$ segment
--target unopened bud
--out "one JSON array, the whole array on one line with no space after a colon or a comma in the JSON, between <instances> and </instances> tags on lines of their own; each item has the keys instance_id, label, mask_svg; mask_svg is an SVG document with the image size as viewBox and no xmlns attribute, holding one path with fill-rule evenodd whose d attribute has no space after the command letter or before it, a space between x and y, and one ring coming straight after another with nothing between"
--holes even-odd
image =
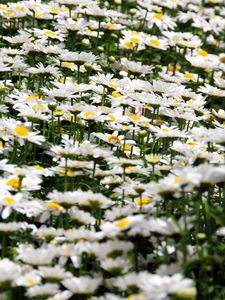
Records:
<instances>
[{"instance_id":1,"label":"unopened bud","mask_svg":"<svg viewBox=\"0 0 225 300\"><path fill-rule=\"evenodd\" d=\"M84 38L83 40L82 38L81 44L86 47L89 47L91 44L89 39Z\"/></svg>"},{"instance_id":2,"label":"unopened bud","mask_svg":"<svg viewBox=\"0 0 225 300\"><path fill-rule=\"evenodd\" d=\"M100 46L98 46L97 49L97 51L102 52L104 52L104 48Z\"/></svg>"},{"instance_id":3,"label":"unopened bud","mask_svg":"<svg viewBox=\"0 0 225 300\"><path fill-rule=\"evenodd\" d=\"M114 56L110 56L109 58L108 56L108 60L113 63L113 62L117 61L116 60Z\"/></svg>"}]
</instances>

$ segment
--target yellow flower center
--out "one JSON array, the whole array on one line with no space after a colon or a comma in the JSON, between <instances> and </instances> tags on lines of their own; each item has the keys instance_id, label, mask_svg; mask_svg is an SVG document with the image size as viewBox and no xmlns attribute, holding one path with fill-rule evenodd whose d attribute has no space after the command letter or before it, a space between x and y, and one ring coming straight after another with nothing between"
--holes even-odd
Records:
<instances>
[{"instance_id":1,"label":"yellow flower center","mask_svg":"<svg viewBox=\"0 0 225 300\"><path fill-rule=\"evenodd\" d=\"M116 119L116 117L114 115L110 114L108 116L111 121L115 121Z\"/></svg>"},{"instance_id":2,"label":"yellow flower center","mask_svg":"<svg viewBox=\"0 0 225 300\"><path fill-rule=\"evenodd\" d=\"M54 202L49 202L45 204L46 207L53 208L57 211L61 211L62 209L62 207L58 204Z\"/></svg>"},{"instance_id":3,"label":"yellow flower center","mask_svg":"<svg viewBox=\"0 0 225 300\"><path fill-rule=\"evenodd\" d=\"M35 13L35 18L42 18L43 17L43 13Z\"/></svg>"},{"instance_id":4,"label":"yellow flower center","mask_svg":"<svg viewBox=\"0 0 225 300\"><path fill-rule=\"evenodd\" d=\"M131 115L133 116L130 116L130 119L134 121L138 121L142 118L140 117L135 115Z\"/></svg>"},{"instance_id":5,"label":"yellow flower center","mask_svg":"<svg viewBox=\"0 0 225 300\"><path fill-rule=\"evenodd\" d=\"M208 52L202 49L200 49L199 51L198 49L198 54L201 56L208 56Z\"/></svg>"},{"instance_id":6,"label":"yellow flower center","mask_svg":"<svg viewBox=\"0 0 225 300\"><path fill-rule=\"evenodd\" d=\"M132 42L127 41L126 43L125 41L125 46L130 49L134 49L135 46L134 45Z\"/></svg>"},{"instance_id":7,"label":"yellow flower center","mask_svg":"<svg viewBox=\"0 0 225 300\"><path fill-rule=\"evenodd\" d=\"M26 127L22 126L16 126L14 129L15 133L20 136L25 137L27 137L29 135L29 131Z\"/></svg>"},{"instance_id":8,"label":"yellow flower center","mask_svg":"<svg viewBox=\"0 0 225 300\"><path fill-rule=\"evenodd\" d=\"M168 67L168 71L172 72L177 71L179 71L181 67L179 66L181 65L176 64L176 66L169 64Z\"/></svg>"},{"instance_id":9,"label":"yellow flower center","mask_svg":"<svg viewBox=\"0 0 225 300\"><path fill-rule=\"evenodd\" d=\"M6 7L0 4L0 10L5 11L6 9Z\"/></svg>"},{"instance_id":10,"label":"yellow flower center","mask_svg":"<svg viewBox=\"0 0 225 300\"><path fill-rule=\"evenodd\" d=\"M185 78L190 79L194 79L194 74L192 73L185 73L184 76Z\"/></svg>"},{"instance_id":11,"label":"yellow flower center","mask_svg":"<svg viewBox=\"0 0 225 300\"><path fill-rule=\"evenodd\" d=\"M108 141L116 144L120 144L121 142L120 138L118 136L112 135L108 137Z\"/></svg>"},{"instance_id":12,"label":"yellow flower center","mask_svg":"<svg viewBox=\"0 0 225 300\"><path fill-rule=\"evenodd\" d=\"M45 110L45 106L44 105L40 103L37 103L33 105L32 108L35 112L37 109Z\"/></svg>"},{"instance_id":13,"label":"yellow flower center","mask_svg":"<svg viewBox=\"0 0 225 300\"><path fill-rule=\"evenodd\" d=\"M60 173L65 175L65 174L69 176L72 176L74 173L74 171L70 169L67 169L67 172L66 169L60 169Z\"/></svg>"},{"instance_id":14,"label":"yellow flower center","mask_svg":"<svg viewBox=\"0 0 225 300\"><path fill-rule=\"evenodd\" d=\"M115 225L116 225L116 227L120 229L124 229L130 225L128 224L132 223L128 220L126 219L122 219L118 221L117 221Z\"/></svg>"},{"instance_id":15,"label":"yellow flower center","mask_svg":"<svg viewBox=\"0 0 225 300\"><path fill-rule=\"evenodd\" d=\"M10 17L13 13L13 11L12 10L8 10L6 13L7 17Z\"/></svg>"},{"instance_id":16,"label":"yellow flower center","mask_svg":"<svg viewBox=\"0 0 225 300\"><path fill-rule=\"evenodd\" d=\"M122 94L118 92L114 91L112 94L113 97L116 98L122 97Z\"/></svg>"},{"instance_id":17,"label":"yellow flower center","mask_svg":"<svg viewBox=\"0 0 225 300\"><path fill-rule=\"evenodd\" d=\"M174 182L178 184L181 183L181 178L179 177L175 177L174 180Z\"/></svg>"},{"instance_id":18,"label":"yellow flower center","mask_svg":"<svg viewBox=\"0 0 225 300\"><path fill-rule=\"evenodd\" d=\"M131 145L127 144L126 144L120 148L122 149L120 150L127 151L131 151L132 147Z\"/></svg>"},{"instance_id":19,"label":"yellow flower center","mask_svg":"<svg viewBox=\"0 0 225 300\"><path fill-rule=\"evenodd\" d=\"M32 100L36 100L39 98L35 95L31 95L29 96L28 96L23 100L27 101Z\"/></svg>"},{"instance_id":20,"label":"yellow flower center","mask_svg":"<svg viewBox=\"0 0 225 300\"><path fill-rule=\"evenodd\" d=\"M143 295L141 294L133 294L129 296L125 299L128 300L144 300L145 299Z\"/></svg>"},{"instance_id":21,"label":"yellow flower center","mask_svg":"<svg viewBox=\"0 0 225 300\"><path fill-rule=\"evenodd\" d=\"M21 183L20 182L19 178L13 178L9 179L6 183L7 185L13 187L11 188L18 189L19 188Z\"/></svg>"},{"instance_id":22,"label":"yellow flower center","mask_svg":"<svg viewBox=\"0 0 225 300\"><path fill-rule=\"evenodd\" d=\"M93 112L89 111L88 111L83 114L85 118L86 117L93 117L97 115Z\"/></svg>"},{"instance_id":23,"label":"yellow flower center","mask_svg":"<svg viewBox=\"0 0 225 300\"><path fill-rule=\"evenodd\" d=\"M64 61L66 62L62 62L62 66L65 67L69 68L70 69L75 67L75 63L71 62L70 62Z\"/></svg>"},{"instance_id":24,"label":"yellow flower center","mask_svg":"<svg viewBox=\"0 0 225 300\"><path fill-rule=\"evenodd\" d=\"M54 13L58 13L60 11L59 8L55 7L53 7L52 9L51 7L51 12Z\"/></svg>"},{"instance_id":25,"label":"yellow flower center","mask_svg":"<svg viewBox=\"0 0 225 300\"><path fill-rule=\"evenodd\" d=\"M126 166L126 171L131 171L136 167L132 166L128 166L127 168Z\"/></svg>"},{"instance_id":26,"label":"yellow flower center","mask_svg":"<svg viewBox=\"0 0 225 300\"><path fill-rule=\"evenodd\" d=\"M118 87L118 85L117 85L113 82L112 81L108 83L108 85L110 88L117 89Z\"/></svg>"},{"instance_id":27,"label":"yellow flower center","mask_svg":"<svg viewBox=\"0 0 225 300\"><path fill-rule=\"evenodd\" d=\"M160 156L154 155L149 158L148 159L149 162L154 164L158 162L159 162L160 158L158 157Z\"/></svg>"},{"instance_id":28,"label":"yellow flower center","mask_svg":"<svg viewBox=\"0 0 225 300\"><path fill-rule=\"evenodd\" d=\"M41 165L37 165L33 167L35 168L34 169L38 171L40 171L44 170L44 167L40 166Z\"/></svg>"},{"instance_id":29,"label":"yellow flower center","mask_svg":"<svg viewBox=\"0 0 225 300\"><path fill-rule=\"evenodd\" d=\"M130 40L130 42L135 43L140 43L140 38L135 37L131 37Z\"/></svg>"},{"instance_id":30,"label":"yellow flower center","mask_svg":"<svg viewBox=\"0 0 225 300\"><path fill-rule=\"evenodd\" d=\"M117 24L113 23L107 23L106 26L108 29L116 29L117 28Z\"/></svg>"},{"instance_id":31,"label":"yellow flower center","mask_svg":"<svg viewBox=\"0 0 225 300\"><path fill-rule=\"evenodd\" d=\"M29 280L28 278L27 284L30 286L32 286L36 284L36 280L32 278L30 278Z\"/></svg>"},{"instance_id":32,"label":"yellow flower center","mask_svg":"<svg viewBox=\"0 0 225 300\"><path fill-rule=\"evenodd\" d=\"M161 20L163 18L163 14L161 13L155 13L153 16L153 18Z\"/></svg>"},{"instance_id":33,"label":"yellow flower center","mask_svg":"<svg viewBox=\"0 0 225 300\"><path fill-rule=\"evenodd\" d=\"M54 116L62 116L64 112L64 110L62 110L56 109L58 110L54 110L53 113Z\"/></svg>"},{"instance_id":34,"label":"yellow flower center","mask_svg":"<svg viewBox=\"0 0 225 300\"><path fill-rule=\"evenodd\" d=\"M141 122L141 125L145 127L149 127L151 125L147 122Z\"/></svg>"},{"instance_id":35,"label":"yellow flower center","mask_svg":"<svg viewBox=\"0 0 225 300\"><path fill-rule=\"evenodd\" d=\"M148 197L144 197L146 198L139 198L135 200L135 204L138 206L140 206L148 204L152 202L152 198Z\"/></svg>"},{"instance_id":36,"label":"yellow flower center","mask_svg":"<svg viewBox=\"0 0 225 300\"><path fill-rule=\"evenodd\" d=\"M44 33L45 36L54 38L54 37L58 36L56 35L58 34L50 30L46 30Z\"/></svg>"},{"instance_id":37,"label":"yellow flower center","mask_svg":"<svg viewBox=\"0 0 225 300\"><path fill-rule=\"evenodd\" d=\"M193 141L189 141L185 143L188 144L186 145L193 147L193 146L197 146L199 144L197 142Z\"/></svg>"},{"instance_id":38,"label":"yellow flower center","mask_svg":"<svg viewBox=\"0 0 225 300\"><path fill-rule=\"evenodd\" d=\"M4 197L3 200L8 204L12 204L16 201L11 197Z\"/></svg>"},{"instance_id":39,"label":"yellow flower center","mask_svg":"<svg viewBox=\"0 0 225 300\"><path fill-rule=\"evenodd\" d=\"M149 41L151 45L158 47L161 45L160 42L156 39L150 39L150 41Z\"/></svg>"},{"instance_id":40,"label":"yellow flower center","mask_svg":"<svg viewBox=\"0 0 225 300\"><path fill-rule=\"evenodd\" d=\"M164 133L170 132L170 129L166 127L162 127L164 128L161 128Z\"/></svg>"}]
</instances>

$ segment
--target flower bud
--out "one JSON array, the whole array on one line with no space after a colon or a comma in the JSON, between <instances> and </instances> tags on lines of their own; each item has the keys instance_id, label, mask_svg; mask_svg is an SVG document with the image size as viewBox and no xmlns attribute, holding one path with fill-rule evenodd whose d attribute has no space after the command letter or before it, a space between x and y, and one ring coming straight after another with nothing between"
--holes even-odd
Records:
<instances>
[{"instance_id":1,"label":"flower bud","mask_svg":"<svg viewBox=\"0 0 225 300\"><path fill-rule=\"evenodd\" d=\"M139 132L139 136L142 137L146 137L147 135L147 131L145 130L140 130Z\"/></svg>"},{"instance_id":2,"label":"flower bud","mask_svg":"<svg viewBox=\"0 0 225 300\"><path fill-rule=\"evenodd\" d=\"M135 8L133 8L129 10L129 14L131 15L135 15L137 11Z\"/></svg>"},{"instance_id":3,"label":"flower bud","mask_svg":"<svg viewBox=\"0 0 225 300\"><path fill-rule=\"evenodd\" d=\"M81 44L86 47L90 47L91 44L89 39L85 38L83 40L82 38Z\"/></svg>"},{"instance_id":4,"label":"flower bud","mask_svg":"<svg viewBox=\"0 0 225 300\"><path fill-rule=\"evenodd\" d=\"M100 46L98 46L97 49L98 52L104 52L104 48Z\"/></svg>"},{"instance_id":5,"label":"flower bud","mask_svg":"<svg viewBox=\"0 0 225 300\"><path fill-rule=\"evenodd\" d=\"M56 109L57 105L57 103L55 102L51 102L48 104L48 108L52 111L54 111Z\"/></svg>"},{"instance_id":6,"label":"flower bud","mask_svg":"<svg viewBox=\"0 0 225 300\"><path fill-rule=\"evenodd\" d=\"M116 60L114 56L110 56L109 58L108 56L108 60L113 63L113 62L117 61Z\"/></svg>"}]
</instances>

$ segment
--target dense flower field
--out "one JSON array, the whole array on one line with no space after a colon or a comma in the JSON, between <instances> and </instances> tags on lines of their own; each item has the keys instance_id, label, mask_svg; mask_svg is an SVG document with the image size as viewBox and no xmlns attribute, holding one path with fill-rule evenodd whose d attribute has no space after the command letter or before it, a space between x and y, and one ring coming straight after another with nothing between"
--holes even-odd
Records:
<instances>
[{"instance_id":1,"label":"dense flower field","mask_svg":"<svg viewBox=\"0 0 225 300\"><path fill-rule=\"evenodd\" d=\"M225 300L225 216L225 159L224 155L225 133L225 1L221 0L43 0L13 1L1 0L0 9L0 241L0 300L42 299L53 300L140 300L192 299Z\"/></svg>"}]
</instances>

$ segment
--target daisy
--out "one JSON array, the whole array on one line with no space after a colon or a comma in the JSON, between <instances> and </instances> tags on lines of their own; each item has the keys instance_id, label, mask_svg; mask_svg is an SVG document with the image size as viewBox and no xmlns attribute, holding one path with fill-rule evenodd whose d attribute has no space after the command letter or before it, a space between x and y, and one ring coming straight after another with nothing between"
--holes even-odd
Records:
<instances>
[{"instance_id":1,"label":"daisy","mask_svg":"<svg viewBox=\"0 0 225 300\"><path fill-rule=\"evenodd\" d=\"M88 276L82 276L78 277L73 277L70 279L66 279L62 281L63 286L64 286L74 294L85 295L90 295L94 293L95 291L100 285L102 281L102 279L97 277L92 278Z\"/></svg>"},{"instance_id":2,"label":"daisy","mask_svg":"<svg viewBox=\"0 0 225 300\"><path fill-rule=\"evenodd\" d=\"M52 89L44 87L42 90L46 96L48 96L51 100L54 99L59 102L62 102L66 100L67 99L69 100L74 97L73 94L75 93L70 91L65 88L52 88Z\"/></svg>"},{"instance_id":3,"label":"daisy","mask_svg":"<svg viewBox=\"0 0 225 300\"><path fill-rule=\"evenodd\" d=\"M175 9L179 6L177 5L181 5L181 1L177 0L167 0L164 2L159 1L161 0L154 0L153 3L154 5L158 5L164 7L166 7L170 9Z\"/></svg>"},{"instance_id":4,"label":"daisy","mask_svg":"<svg viewBox=\"0 0 225 300\"><path fill-rule=\"evenodd\" d=\"M21 203L23 203L22 198L22 194L18 193L14 195L13 196L10 192L6 192L4 195L3 193L0 199L0 203L3 208L1 212L2 219L7 219L10 215L14 209L17 210L17 207L24 204Z\"/></svg>"},{"instance_id":5,"label":"daisy","mask_svg":"<svg viewBox=\"0 0 225 300\"><path fill-rule=\"evenodd\" d=\"M115 275L119 275L119 274L127 272L131 267L131 264L129 260L122 258L114 258L112 259L108 258L106 259L102 259L100 264L102 269L105 270L111 274Z\"/></svg>"},{"instance_id":6,"label":"daisy","mask_svg":"<svg viewBox=\"0 0 225 300\"><path fill-rule=\"evenodd\" d=\"M195 73L186 72L184 73L179 73L181 72L177 73L177 76L183 78L185 82L192 81L197 82L199 79L199 75Z\"/></svg>"},{"instance_id":7,"label":"daisy","mask_svg":"<svg viewBox=\"0 0 225 300\"><path fill-rule=\"evenodd\" d=\"M103 23L101 24L102 28L105 28L106 30L113 31L121 30L125 28L123 25L116 23Z\"/></svg>"},{"instance_id":8,"label":"daisy","mask_svg":"<svg viewBox=\"0 0 225 300\"><path fill-rule=\"evenodd\" d=\"M48 283L44 283L46 284L39 285L33 286L35 287L30 287L27 289L27 293L26 293L28 297L47 297L52 296L56 294L61 290L59 290L59 286L58 284Z\"/></svg>"},{"instance_id":9,"label":"daisy","mask_svg":"<svg viewBox=\"0 0 225 300\"><path fill-rule=\"evenodd\" d=\"M141 291L147 294L151 291L152 295L156 295L153 297L156 298L163 297L163 295L168 294L174 294L181 295L183 290L183 292L186 290L190 290L192 295L196 295L196 289L194 286L194 282L190 279L184 278L183 275L179 274L175 274L171 276L162 276L150 274L142 274L142 276L140 276L140 280L138 282L138 287L139 285Z\"/></svg>"},{"instance_id":10,"label":"daisy","mask_svg":"<svg viewBox=\"0 0 225 300\"><path fill-rule=\"evenodd\" d=\"M219 64L218 58L214 55L210 55L206 52L201 52L203 51L199 52L202 54L193 56L189 55L186 55L185 58L190 62L192 66L204 69L217 69Z\"/></svg>"},{"instance_id":11,"label":"daisy","mask_svg":"<svg viewBox=\"0 0 225 300\"><path fill-rule=\"evenodd\" d=\"M62 140L62 144L64 145L53 145L50 149L49 154L53 156L55 156L67 158L74 157L77 153L79 147L79 143L77 142L73 143L75 142L71 140L69 140L68 136L64 135L63 134Z\"/></svg>"},{"instance_id":12,"label":"daisy","mask_svg":"<svg viewBox=\"0 0 225 300\"><path fill-rule=\"evenodd\" d=\"M67 61L74 62L82 64L93 64L99 58L90 52L79 52L81 53L76 52L72 52L64 50L59 56L59 60L63 61Z\"/></svg>"},{"instance_id":13,"label":"daisy","mask_svg":"<svg viewBox=\"0 0 225 300\"><path fill-rule=\"evenodd\" d=\"M146 225L144 221L144 216L142 215L131 215L125 218L119 219L113 222L105 222L101 225L101 229L105 236L106 235L112 237L114 237L121 233L121 232L125 232L127 230L132 230L133 227L136 227L140 229L142 224L144 224Z\"/></svg>"},{"instance_id":14,"label":"daisy","mask_svg":"<svg viewBox=\"0 0 225 300\"><path fill-rule=\"evenodd\" d=\"M84 120L88 120L86 121L93 120L98 120L100 115L104 112L100 111L97 111L93 106L93 108L91 107L90 109L84 108L86 109L82 112L78 114L78 117Z\"/></svg>"},{"instance_id":15,"label":"daisy","mask_svg":"<svg viewBox=\"0 0 225 300\"><path fill-rule=\"evenodd\" d=\"M149 12L147 16L147 27L148 25L151 29L155 24L162 32L162 30L166 30L171 29L173 30L177 25L172 18L167 15L162 13L163 12Z\"/></svg>"},{"instance_id":16,"label":"daisy","mask_svg":"<svg viewBox=\"0 0 225 300\"><path fill-rule=\"evenodd\" d=\"M108 149L100 147L96 144L93 144L89 141L83 141L80 145L78 151L79 155L81 155L87 157L91 157L96 159L101 158L106 159L112 155L112 152Z\"/></svg>"},{"instance_id":17,"label":"daisy","mask_svg":"<svg viewBox=\"0 0 225 300\"><path fill-rule=\"evenodd\" d=\"M153 68L153 66L142 65L142 63L133 61L130 61L126 58L122 58L119 63L114 63L112 66L117 69L124 71L128 73L130 72L134 74L146 74L150 72Z\"/></svg>"},{"instance_id":18,"label":"daisy","mask_svg":"<svg viewBox=\"0 0 225 300\"><path fill-rule=\"evenodd\" d=\"M42 106L43 107L45 106L38 105L40 106L34 104L31 108L29 105L25 105L21 104L23 105L18 106L16 110L20 113L18 115L22 117L26 120L33 120L31 121L37 120L48 121L50 118L50 116L43 112ZM47 112L47 108L45 108L46 113Z\"/></svg>"},{"instance_id":19,"label":"daisy","mask_svg":"<svg viewBox=\"0 0 225 300\"><path fill-rule=\"evenodd\" d=\"M54 31L47 29L43 29L43 30L36 28L34 28L33 31L34 35L38 38L43 39L56 39L60 41L64 41L65 37L65 34L61 33L63 32L58 31Z\"/></svg>"},{"instance_id":20,"label":"daisy","mask_svg":"<svg viewBox=\"0 0 225 300\"><path fill-rule=\"evenodd\" d=\"M150 218L149 221L150 230L153 232L156 232L163 235L172 235L177 234L181 231L180 230L177 224L170 218L169 219L163 218Z\"/></svg>"},{"instance_id":21,"label":"daisy","mask_svg":"<svg viewBox=\"0 0 225 300\"><path fill-rule=\"evenodd\" d=\"M29 287L37 285L41 283L41 277L38 273L38 272L34 270L35 271L28 272L24 275L22 275L17 279L16 283L18 286Z\"/></svg>"},{"instance_id":22,"label":"daisy","mask_svg":"<svg viewBox=\"0 0 225 300\"><path fill-rule=\"evenodd\" d=\"M61 19L58 20L57 26L59 29L60 30L64 32L65 31L71 32L75 31L79 31L82 32L86 30L88 28L89 24L85 19L81 18L77 19L76 21L71 18L69 18L65 20Z\"/></svg>"},{"instance_id":23,"label":"daisy","mask_svg":"<svg viewBox=\"0 0 225 300\"><path fill-rule=\"evenodd\" d=\"M55 267L41 266L39 266L38 269L39 273L43 279L44 277L45 279L50 281L51 280L59 281L63 279L72 277L72 273L68 272L62 267L58 265L53 266Z\"/></svg>"},{"instance_id":24,"label":"daisy","mask_svg":"<svg viewBox=\"0 0 225 300\"><path fill-rule=\"evenodd\" d=\"M45 141L45 138L43 136L39 135L38 136L38 132L32 131L31 132L28 126L27 126L23 123L16 121L13 119L2 119L1 122L0 121L2 127L6 128L6 132L17 139L20 145L24 145L25 141L27 140L32 143L34 143L40 145Z\"/></svg>"},{"instance_id":25,"label":"daisy","mask_svg":"<svg viewBox=\"0 0 225 300\"><path fill-rule=\"evenodd\" d=\"M6 10L2 10L3 17L7 19L16 19L23 18L28 15L29 15L29 11L28 10L24 4L10 3L9 4Z\"/></svg>"},{"instance_id":26,"label":"daisy","mask_svg":"<svg viewBox=\"0 0 225 300\"><path fill-rule=\"evenodd\" d=\"M67 300L71 298L72 294L71 292L66 290L67 291L60 292L51 297L47 298L47 300Z\"/></svg>"},{"instance_id":27,"label":"daisy","mask_svg":"<svg viewBox=\"0 0 225 300\"><path fill-rule=\"evenodd\" d=\"M115 131L111 134L104 133L106 134L100 133L92 133L92 135L103 140L104 141L112 145L121 146L123 145L124 135L118 135L120 134L116 131Z\"/></svg>"},{"instance_id":28,"label":"daisy","mask_svg":"<svg viewBox=\"0 0 225 300\"><path fill-rule=\"evenodd\" d=\"M0 279L0 284L8 282L12 284L17 280L22 272L22 268L17 264L16 264L7 258L3 258L5 259L0 260L0 267L5 270L4 274L1 274Z\"/></svg>"},{"instance_id":29,"label":"daisy","mask_svg":"<svg viewBox=\"0 0 225 300\"><path fill-rule=\"evenodd\" d=\"M120 32L124 35L123 36L119 41L120 48L130 50L139 51L145 49L144 41L145 33L140 31L133 31L125 29ZM125 24L125 22L121 22L121 19L120 22Z\"/></svg>"},{"instance_id":30,"label":"daisy","mask_svg":"<svg viewBox=\"0 0 225 300\"><path fill-rule=\"evenodd\" d=\"M203 85L205 86L200 86L198 90L198 91L204 93L202 94L206 94L217 97L224 97L225 95L225 91L216 87L212 86L208 84Z\"/></svg>"},{"instance_id":31,"label":"daisy","mask_svg":"<svg viewBox=\"0 0 225 300\"><path fill-rule=\"evenodd\" d=\"M35 265L33 266L47 265L51 264L51 261L56 257L57 253L56 249L50 248L51 247L43 248L39 248L35 249L31 244L20 244L18 248L17 249L17 258L22 261L28 264Z\"/></svg>"},{"instance_id":32,"label":"daisy","mask_svg":"<svg viewBox=\"0 0 225 300\"><path fill-rule=\"evenodd\" d=\"M73 220L77 223L81 225L87 225L89 224L94 225L96 222L96 220L90 213L82 211L75 207L72 207L68 212L72 220Z\"/></svg>"},{"instance_id":33,"label":"daisy","mask_svg":"<svg viewBox=\"0 0 225 300\"><path fill-rule=\"evenodd\" d=\"M164 38L159 38L155 36L147 36L145 42L146 45L151 47L163 50L167 50L168 46L169 46L168 41Z\"/></svg>"},{"instance_id":34,"label":"daisy","mask_svg":"<svg viewBox=\"0 0 225 300\"><path fill-rule=\"evenodd\" d=\"M219 77L215 77L214 80L215 83L219 88L224 89L225 89L225 79Z\"/></svg>"},{"instance_id":35,"label":"daisy","mask_svg":"<svg viewBox=\"0 0 225 300\"><path fill-rule=\"evenodd\" d=\"M114 76L115 75L111 74L98 73L97 75L90 77L92 83L93 81L96 84L100 84L113 89L117 89L118 87L118 79L114 78Z\"/></svg>"},{"instance_id":36,"label":"daisy","mask_svg":"<svg viewBox=\"0 0 225 300\"><path fill-rule=\"evenodd\" d=\"M36 67L32 67L28 69L28 72L31 74L43 74L56 77L56 78L60 78L61 75L59 69L57 67L48 65L48 66L45 67L42 63L39 63Z\"/></svg>"}]
</instances>

